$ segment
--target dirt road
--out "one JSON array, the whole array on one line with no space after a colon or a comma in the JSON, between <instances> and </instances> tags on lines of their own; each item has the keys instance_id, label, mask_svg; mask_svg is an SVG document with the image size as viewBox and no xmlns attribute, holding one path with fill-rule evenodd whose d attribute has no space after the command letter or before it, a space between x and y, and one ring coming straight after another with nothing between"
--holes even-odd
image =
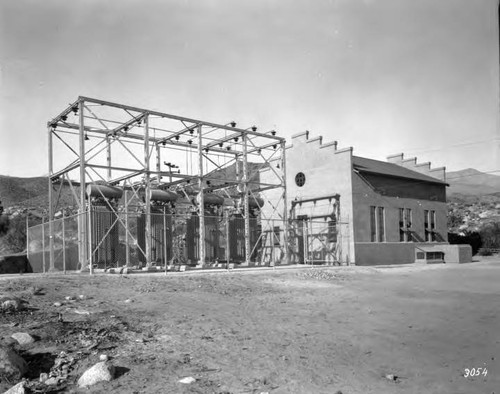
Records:
<instances>
[{"instance_id":1,"label":"dirt road","mask_svg":"<svg viewBox=\"0 0 500 394\"><path fill-rule=\"evenodd\" d=\"M57 354L63 351L75 358L68 379L52 389L60 392L155 393L385 393L418 393L483 394L500 393L500 319L497 312L500 304L500 261L491 260L467 265L414 266L391 268L342 267L241 273L237 272L199 275L66 276L15 278L0 281L0 293L18 294L27 299L32 310L21 313L0 314L0 336L8 337L14 332L23 331L39 337L38 341L19 351L30 364L29 378L36 379L40 373L49 371ZM98 361L99 354L108 354L117 369L117 378L109 383L100 383L87 390L78 390L75 383L84 370ZM465 369L483 368L478 376L464 378ZM194 377L196 381L190 384L178 383L183 377ZM44 290L38 296L29 292L33 286ZM0 383L0 392L13 385L4 381ZM76 300L65 300L65 296L74 296ZM63 306L55 307L53 302L62 302ZM391 381L385 375L395 375Z\"/></svg>"}]
</instances>

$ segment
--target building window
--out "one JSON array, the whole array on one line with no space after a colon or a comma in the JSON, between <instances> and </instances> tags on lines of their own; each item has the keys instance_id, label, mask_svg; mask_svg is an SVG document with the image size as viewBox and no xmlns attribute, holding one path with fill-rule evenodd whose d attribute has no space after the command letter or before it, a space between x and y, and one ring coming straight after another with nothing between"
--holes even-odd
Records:
<instances>
[{"instance_id":1,"label":"building window","mask_svg":"<svg viewBox=\"0 0 500 394\"><path fill-rule=\"evenodd\" d=\"M433 210L425 210L424 213L425 238L427 242L435 242L436 240L436 230L435 232L436 224L436 212Z\"/></svg>"},{"instance_id":2,"label":"building window","mask_svg":"<svg viewBox=\"0 0 500 394\"><path fill-rule=\"evenodd\" d=\"M405 242L406 240L406 232L404 222L404 208L399 208L399 241L401 242Z\"/></svg>"},{"instance_id":3,"label":"building window","mask_svg":"<svg viewBox=\"0 0 500 394\"><path fill-rule=\"evenodd\" d=\"M413 241L412 231L411 226L412 228L412 210L409 208L399 208L399 228L400 242L409 242Z\"/></svg>"},{"instance_id":4,"label":"building window","mask_svg":"<svg viewBox=\"0 0 500 394\"><path fill-rule=\"evenodd\" d=\"M376 242L377 239L376 234L376 208L375 206L371 206L370 209L370 230L371 234L370 239L371 242Z\"/></svg>"},{"instance_id":5,"label":"building window","mask_svg":"<svg viewBox=\"0 0 500 394\"><path fill-rule=\"evenodd\" d=\"M430 222L431 238L434 243L436 240L436 233L435 229L436 221L436 212L433 210L430 211L431 216L430 218Z\"/></svg>"},{"instance_id":6,"label":"building window","mask_svg":"<svg viewBox=\"0 0 500 394\"><path fill-rule=\"evenodd\" d=\"M305 184L306 178L305 179L305 174L301 172L298 172L295 177L295 181L297 186L301 187Z\"/></svg>"},{"instance_id":7,"label":"building window","mask_svg":"<svg viewBox=\"0 0 500 394\"><path fill-rule=\"evenodd\" d=\"M378 214L377 218L378 224L378 242L384 242L385 240L385 211L383 207L377 207Z\"/></svg>"},{"instance_id":8,"label":"building window","mask_svg":"<svg viewBox=\"0 0 500 394\"><path fill-rule=\"evenodd\" d=\"M370 206L370 238L371 242L385 242L385 211L383 207Z\"/></svg>"}]
</instances>

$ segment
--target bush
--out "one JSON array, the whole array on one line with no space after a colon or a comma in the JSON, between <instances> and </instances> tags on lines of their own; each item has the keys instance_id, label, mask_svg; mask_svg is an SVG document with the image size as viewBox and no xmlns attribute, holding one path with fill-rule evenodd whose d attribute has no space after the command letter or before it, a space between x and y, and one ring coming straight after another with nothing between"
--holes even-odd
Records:
<instances>
[{"instance_id":1,"label":"bush","mask_svg":"<svg viewBox=\"0 0 500 394\"><path fill-rule=\"evenodd\" d=\"M478 232L473 231L471 232L467 232L463 235L452 233L448 233L448 240L450 244L468 244L471 246L473 255L477 254L479 250L483 245L481 234Z\"/></svg>"},{"instance_id":2,"label":"bush","mask_svg":"<svg viewBox=\"0 0 500 394\"><path fill-rule=\"evenodd\" d=\"M0 215L0 236L1 236L7 233L9 228L9 223L10 223L9 219L7 215L3 214L4 215Z\"/></svg>"},{"instance_id":3,"label":"bush","mask_svg":"<svg viewBox=\"0 0 500 394\"><path fill-rule=\"evenodd\" d=\"M491 249L485 248L481 248L478 253L481 256L489 256L493 255L493 253Z\"/></svg>"},{"instance_id":4,"label":"bush","mask_svg":"<svg viewBox=\"0 0 500 394\"><path fill-rule=\"evenodd\" d=\"M492 222L484 225L480 230L481 237L483 242L483 247L491 249L500 249L500 222Z\"/></svg>"},{"instance_id":5,"label":"bush","mask_svg":"<svg viewBox=\"0 0 500 394\"><path fill-rule=\"evenodd\" d=\"M2 240L4 245L8 246L9 250L15 253L24 251L26 248L26 224L25 217L19 215L9 221L8 228L7 232L3 235Z\"/></svg>"}]
</instances>

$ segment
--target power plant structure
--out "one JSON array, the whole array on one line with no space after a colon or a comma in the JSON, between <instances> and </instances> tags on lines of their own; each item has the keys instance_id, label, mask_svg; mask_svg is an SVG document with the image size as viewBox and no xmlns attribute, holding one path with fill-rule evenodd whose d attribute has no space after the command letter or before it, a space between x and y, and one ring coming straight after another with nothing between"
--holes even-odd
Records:
<instances>
[{"instance_id":1,"label":"power plant structure","mask_svg":"<svg viewBox=\"0 0 500 394\"><path fill-rule=\"evenodd\" d=\"M432 167L430 162L418 163L416 157L406 158L402 153L389 156L386 162L355 156L352 147L339 149L336 141L324 142L321 136L309 138L309 131L293 135L288 145L275 131L261 132L254 126L242 129L234 122L219 124L86 97L80 97L48 122L49 199L48 222L28 229L28 257L33 271L114 269L126 267L145 270L179 270L210 267L269 266L288 264L364 265L412 263L428 259L450 262L471 260L468 252L447 243L446 174L444 167Z\"/></svg>"},{"instance_id":2,"label":"power plant structure","mask_svg":"<svg viewBox=\"0 0 500 394\"><path fill-rule=\"evenodd\" d=\"M270 265L288 262L288 209L271 209L278 206L287 207L285 140L274 131L262 132L255 127L241 128L234 122L219 124L86 97L80 97L47 123L49 170L49 202L48 217L43 238L48 244L43 253L44 267L47 259L49 270L62 269L57 250L68 250L71 243L78 252L77 270L88 270L124 266L154 269L161 267L182 266L202 267L228 264L253 265ZM71 236L58 223L60 212L68 212L75 224L75 233ZM267 201L265 191L274 190L272 196L279 196L279 201ZM265 183L260 178L260 171L266 171ZM60 197L70 194L72 202ZM277 227L279 234L269 237ZM263 205L270 214L262 214Z\"/></svg>"}]
</instances>

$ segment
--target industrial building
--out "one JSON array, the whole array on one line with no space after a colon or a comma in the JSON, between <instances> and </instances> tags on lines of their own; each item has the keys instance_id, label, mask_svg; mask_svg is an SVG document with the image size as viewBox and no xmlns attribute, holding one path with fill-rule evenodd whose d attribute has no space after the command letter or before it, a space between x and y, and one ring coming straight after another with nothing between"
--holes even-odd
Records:
<instances>
[{"instance_id":1,"label":"industrial building","mask_svg":"<svg viewBox=\"0 0 500 394\"><path fill-rule=\"evenodd\" d=\"M471 254L469 246L448 245L447 238L446 175L444 167L432 168L430 163L418 163L416 158L405 159L402 153L388 157L386 162L355 156L352 147L339 149L336 141L323 143L321 136L310 138L309 131L292 136L290 144L286 147L287 173L286 180L291 234L300 234L296 239L310 246L305 255L302 248L295 260L309 262L327 262L333 259L356 265L397 264L422 262L470 262ZM273 191L267 191L267 199L273 199ZM265 174L261 176L265 183Z\"/></svg>"},{"instance_id":2,"label":"industrial building","mask_svg":"<svg viewBox=\"0 0 500 394\"><path fill-rule=\"evenodd\" d=\"M273 130L261 132L256 126L240 127L234 122L214 123L86 97L80 97L48 122L49 190L49 221L28 231L28 256L34 272L69 269L88 270L128 267L150 270L167 270L260 265L308 264L365 265L461 260L468 259L464 251L447 243L445 170L396 155L383 162L354 156L352 148L338 149L336 142L324 143L321 137L309 138L309 131L293 136L289 145ZM70 191L74 201L71 207L60 205L62 190Z\"/></svg>"}]
</instances>

